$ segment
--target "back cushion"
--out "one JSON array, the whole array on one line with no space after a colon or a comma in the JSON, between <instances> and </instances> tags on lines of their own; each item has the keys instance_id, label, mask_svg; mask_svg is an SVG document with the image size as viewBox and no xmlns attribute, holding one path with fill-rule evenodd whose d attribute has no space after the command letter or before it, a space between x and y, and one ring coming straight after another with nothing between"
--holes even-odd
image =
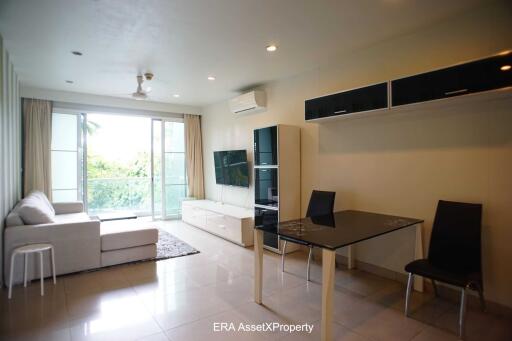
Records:
<instances>
[{"instance_id":1,"label":"back cushion","mask_svg":"<svg viewBox=\"0 0 512 341\"><path fill-rule=\"evenodd\" d=\"M17 226L21 226L25 224L17 212L12 212L8 214L5 221L6 227Z\"/></svg>"},{"instance_id":2,"label":"back cushion","mask_svg":"<svg viewBox=\"0 0 512 341\"><path fill-rule=\"evenodd\" d=\"M34 225L41 224L50 223L54 222L55 211L49 202L46 198L42 192L38 192L31 193L21 201L19 206L17 212L25 224L30 225Z\"/></svg>"},{"instance_id":3,"label":"back cushion","mask_svg":"<svg viewBox=\"0 0 512 341\"><path fill-rule=\"evenodd\" d=\"M41 200L51 213L52 217L55 216L55 211L53 206L49 201L45 194L42 192L38 191L34 191L30 193L29 196L34 196Z\"/></svg>"}]
</instances>

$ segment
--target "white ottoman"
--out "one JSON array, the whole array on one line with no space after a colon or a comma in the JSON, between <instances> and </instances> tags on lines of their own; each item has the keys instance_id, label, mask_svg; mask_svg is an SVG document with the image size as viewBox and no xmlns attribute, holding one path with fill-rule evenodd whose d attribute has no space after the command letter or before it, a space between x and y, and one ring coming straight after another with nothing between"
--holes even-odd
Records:
<instances>
[{"instance_id":1,"label":"white ottoman","mask_svg":"<svg viewBox=\"0 0 512 341\"><path fill-rule=\"evenodd\" d=\"M150 259L156 257L156 244L158 240L158 229L145 222L141 222L137 220L119 220L115 221L110 221L102 222L100 226L101 252L101 266L107 266L141 260Z\"/></svg>"}]
</instances>

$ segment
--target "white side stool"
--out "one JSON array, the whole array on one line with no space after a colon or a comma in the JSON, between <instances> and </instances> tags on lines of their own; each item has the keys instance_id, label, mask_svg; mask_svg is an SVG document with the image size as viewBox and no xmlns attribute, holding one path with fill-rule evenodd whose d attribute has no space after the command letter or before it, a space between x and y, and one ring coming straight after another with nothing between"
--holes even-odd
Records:
<instances>
[{"instance_id":1,"label":"white side stool","mask_svg":"<svg viewBox=\"0 0 512 341\"><path fill-rule=\"evenodd\" d=\"M8 297L10 300L12 296L12 286L14 270L14 261L17 254L24 254L24 287L26 287L27 279L27 275L28 255L32 253L39 253L40 263L40 274L41 292L41 296L44 296L44 278L43 255L44 251L50 250L52 266L53 281L55 285L56 283L55 260L54 249L52 245L47 243L40 243L36 244L31 244L19 247L13 250L11 257L11 262Z\"/></svg>"}]
</instances>

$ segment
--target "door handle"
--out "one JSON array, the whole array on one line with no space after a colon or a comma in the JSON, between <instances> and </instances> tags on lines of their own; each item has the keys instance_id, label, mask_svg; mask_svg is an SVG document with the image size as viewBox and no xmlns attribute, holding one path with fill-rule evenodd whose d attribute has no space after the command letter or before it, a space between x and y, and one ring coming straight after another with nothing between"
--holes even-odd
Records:
<instances>
[{"instance_id":1,"label":"door handle","mask_svg":"<svg viewBox=\"0 0 512 341\"><path fill-rule=\"evenodd\" d=\"M464 93L468 91L468 89L458 89L460 90L448 91L450 92L445 92L445 95L450 95Z\"/></svg>"}]
</instances>

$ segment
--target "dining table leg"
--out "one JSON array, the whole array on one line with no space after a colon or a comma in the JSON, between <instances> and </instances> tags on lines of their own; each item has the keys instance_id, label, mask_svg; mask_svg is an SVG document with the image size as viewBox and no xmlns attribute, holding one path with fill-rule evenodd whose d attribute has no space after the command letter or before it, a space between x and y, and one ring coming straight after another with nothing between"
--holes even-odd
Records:
<instances>
[{"instance_id":1,"label":"dining table leg","mask_svg":"<svg viewBox=\"0 0 512 341\"><path fill-rule=\"evenodd\" d=\"M335 273L335 257L336 253L335 250L323 249L322 252L322 300L321 331L321 341L328 341L332 340L332 323L333 297Z\"/></svg>"},{"instance_id":2,"label":"dining table leg","mask_svg":"<svg viewBox=\"0 0 512 341\"><path fill-rule=\"evenodd\" d=\"M259 304L262 304L262 282L263 260L263 231L255 229L254 232L254 301Z\"/></svg>"}]
</instances>

